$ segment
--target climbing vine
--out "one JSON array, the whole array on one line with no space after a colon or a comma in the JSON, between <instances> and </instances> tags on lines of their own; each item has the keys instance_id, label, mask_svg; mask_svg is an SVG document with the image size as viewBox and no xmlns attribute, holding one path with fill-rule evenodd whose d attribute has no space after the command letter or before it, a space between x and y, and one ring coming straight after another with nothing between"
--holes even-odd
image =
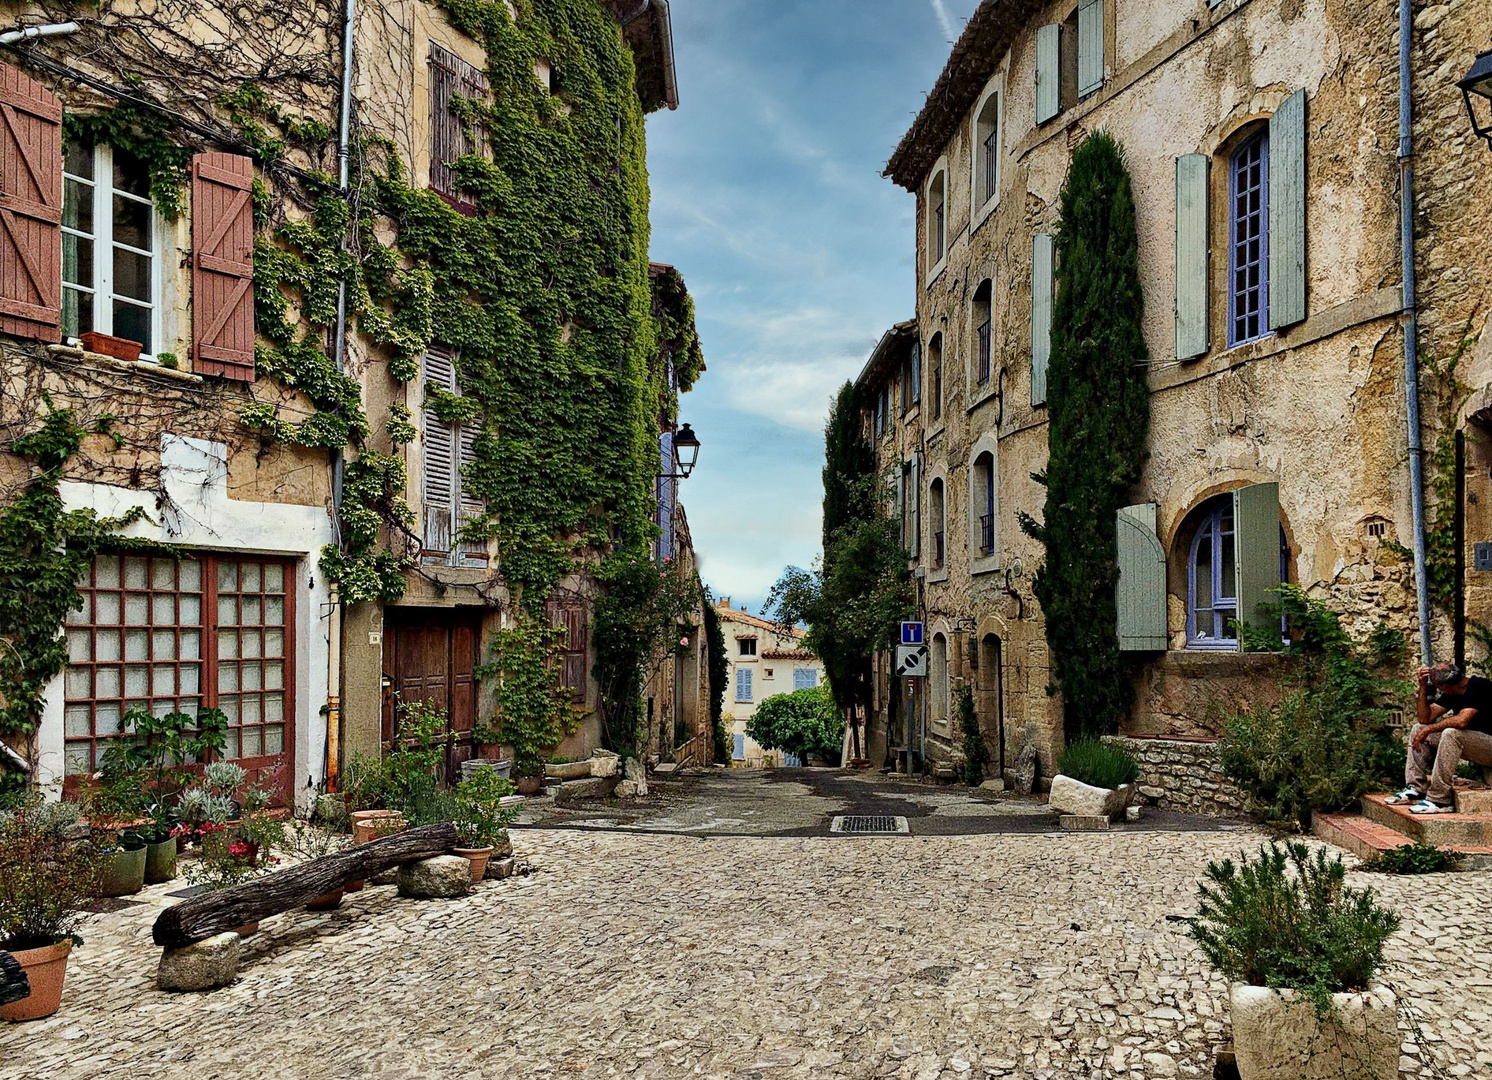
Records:
<instances>
[{"instance_id":1,"label":"climbing vine","mask_svg":"<svg viewBox=\"0 0 1492 1080\"><path fill-rule=\"evenodd\" d=\"M88 145L100 143L125 151L139 159L148 170L151 197L160 213L169 220L178 219L183 208L191 151L174 138L174 128L161 113L126 104L108 111L93 113L65 112L63 119L63 140Z\"/></svg>"}]
</instances>

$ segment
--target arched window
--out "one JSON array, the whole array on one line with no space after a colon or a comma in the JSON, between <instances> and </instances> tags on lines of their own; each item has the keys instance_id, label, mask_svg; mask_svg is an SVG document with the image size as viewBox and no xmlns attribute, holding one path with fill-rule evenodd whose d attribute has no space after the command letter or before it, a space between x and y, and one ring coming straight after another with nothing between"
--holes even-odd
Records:
<instances>
[{"instance_id":1,"label":"arched window","mask_svg":"<svg viewBox=\"0 0 1492 1080\"><path fill-rule=\"evenodd\" d=\"M976 345L976 383L981 386L989 383L992 370L992 282L986 278L975 290L973 305L973 320L975 325Z\"/></svg>"},{"instance_id":2,"label":"arched window","mask_svg":"<svg viewBox=\"0 0 1492 1080\"><path fill-rule=\"evenodd\" d=\"M1237 644L1236 630L1232 624L1237 617L1236 561L1232 495L1224 495L1211 500L1200 509L1201 516L1192 541L1189 565L1187 640L1191 647L1233 648Z\"/></svg>"},{"instance_id":3,"label":"arched window","mask_svg":"<svg viewBox=\"0 0 1492 1080\"><path fill-rule=\"evenodd\" d=\"M933 719L945 721L948 716L949 692L948 685L949 679L947 638L941 633L936 633L931 640L928 671L930 702L930 709Z\"/></svg>"},{"instance_id":4,"label":"arched window","mask_svg":"<svg viewBox=\"0 0 1492 1080\"><path fill-rule=\"evenodd\" d=\"M996 536L995 523L996 497L995 459L991 453L985 452L976 459L973 474L974 480L973 501L976 512L978 550L980 557L988 557L995 553Z\"/></svg>"},{"instance_id":5,"label":"arched window","mask_svg":"<svg viewBox=\"0 0 1492 1080\"><path fill-rule=\"evenodd\" d=\"M946 510L944 481L940 478L935 478L930 485L929 500L931 512L932 542L932 568L937 570L944 568L946 553Z\"/></svg>"},{"instance_id":6,"label":"arched window","mask_svg":"<svg viewBox=\"0 0 1492 1080\"><path fill-rule=\"evenodd\" d=\"M1000 136L999 123L999 92L994 92L987 98L976 121L975 172L975 189L976 207L982 207L998 193Z\"/></svg>"},{"instance_id":7,"label":"arched window","mask_svg":"<svg viewBox=\"0 0 1492 1080\"><path fill-rule=\"evenodd\" d=\"M930 256L930 263L933 267L942 262L946 252L946 174L940 171L933 179L928 188L928 248Z\"/></svg>"},{"instance_id":8,"label":"arched window","mask_svg":"<svg viewBox=\"0 0 1492 1080\"><path fill-rule=\"evenodd\" d=\"M941 333L936 333L928 344L928 352L930 409L932 418L937 419L941 417L943 394L943 341Z\"/></svg>"},{"instance_id":9,"label":"arched window","mask_svg":"<svg viewBox=\"0 0 1492 1080\"><path fill-rule=\"evenodd\" d=\"M1235 345L1258 339L1269 330L1268 287L1269 223L1268 219L1269 149L1267 129L1262 129L1242 143L1231 156L1229 167L1229 345Z\"/></svg>"}]
</instances>

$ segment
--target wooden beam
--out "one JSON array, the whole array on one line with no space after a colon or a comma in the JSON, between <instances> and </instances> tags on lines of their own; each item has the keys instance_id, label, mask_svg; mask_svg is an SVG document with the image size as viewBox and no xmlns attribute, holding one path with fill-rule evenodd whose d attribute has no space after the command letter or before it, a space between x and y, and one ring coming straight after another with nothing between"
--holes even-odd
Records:
<instances>
[{"instance_id":1,"label":"wooden beam","mask_svg":"<svg viewBox=\"0 0 1492 1080\"><path fill-rule=\"evenodd\" d=\"M411 829L215 892L198 895L162 912L153 927L153 941L160 946L175 949L298 907L353 880L364 879L403 864L446 854L458 844L455 826L448 822Z\"/></svg>"}]
</instances>

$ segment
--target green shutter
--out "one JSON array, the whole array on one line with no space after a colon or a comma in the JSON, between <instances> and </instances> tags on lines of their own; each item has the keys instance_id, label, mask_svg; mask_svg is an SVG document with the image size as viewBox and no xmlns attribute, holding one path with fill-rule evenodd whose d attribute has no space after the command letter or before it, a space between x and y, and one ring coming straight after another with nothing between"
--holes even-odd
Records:
<instances>
[{"instance_id":1,"label":"green shutter","mask_svg":"<svg viewBox=\"0 0 1492 1080\"><path fill-rule=\"evenodd\" d=\"M1306 316L1306 100L1304 90L1295 93L1281 104L1269 122L1269 301L1270 329L1279 329L1303 321Z\"/></svg>"},{"instance_id":2,"label":"green shutter","mask_svg":"<svg viewBox=\"0 0 1492 1080\"><path fill-rule=\"evenodd\" d=\"M1270 627L1271 620L1259 610L1260 605L1279 602L1273 591L1280 586L1280 520L1277 483L1246 486L1234 492L1235 559L1239 621L1263 629Z\"/></svg>"},{"instance_id":3,"label":"green shutter","mask_svg":"<svg viewBox=\"0 0 1492 1080\"><path fill-rule=\"evenodd\" d=\"M1038 27L1036 35L1035 110L1036 123L1040 124L1056 116L1060 111L1060 26L1055 24Z\"/></svg>"},{"instance_id":4,"label":"green shutter","mask_svg":"<svg viewBox=\"0 0 1492 1080\"><path fill-rule=\"evenodd\" d=\"M1033 406L1044 405L1046 401L1048 364L1050 359L1053 294L1053 237L1045 234L1033 235L1031 286L1032 297L1031 332L1032 337L1031 400Z\"/></svg>"},{"instance_id":5,"label":"green shutter","mask_svg":"<svg viewBox=\"0 0 1492 1080\"><path fill-rule=\"evenodd\" d=\"M1167 610L1166 565L1164 550L1157 536L1157 506L1152 502L1120 508L1117 513L1117 544L1119 579L1116 594L1117 626L1120 649L1124 651L1164 651L1167 646Z\"/></svg>"},{"instance_id":6,"label":"green shutter","mask_svg":"<svg viewBox=\"0 0 1492 1080\"><path fill-rule=\"evenodd\" d=\"M1177 360L1191 359L1205 354L1209 349L1208 288L1209 233L1208 228L1208 179L1209 157L1203 154L1188 154L1176 159L1175 294L1175 344Z\"/></svg>"},{"instance_id":7,"label":"green shutter","mask_svg":"<svg viewBox=\"0 0 1492 1080\"><path fill-rule=\"evenodd\" d=\"M1102 88L1104 77L1104 0L1079 0L1078 14L1078 95L1084 97Z\"/></svg>"}]
</instances>

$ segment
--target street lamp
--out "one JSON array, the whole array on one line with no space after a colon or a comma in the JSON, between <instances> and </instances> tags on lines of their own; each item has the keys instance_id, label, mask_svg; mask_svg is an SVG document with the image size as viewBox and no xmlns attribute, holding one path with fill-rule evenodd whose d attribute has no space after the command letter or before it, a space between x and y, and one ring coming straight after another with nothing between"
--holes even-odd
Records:
<instances>
[{"instance_id":1,"label":"street lamp","mask_svg":"<svg viewBox=\"0 0 1492 1080\"><path fill-rule=\"evenodd\" d=\"M1492 49L1479 54L1467 75L1456 84L1463 94L1474 132L1492 147ZM1479 109L1486 115L1485 121L1477 119ZM1481 105L1477 104L1473 99L1481 99Z\"/></svg>"},{"instance_id":2,"label":"street lamp","mask_svg":"<svg viewBox=\"0 0 1492 1080\"><path fill-rule=\"evenodd\" d=\"M696 464L700 446L700 441L690 425L686 422L674 435L672 440L675 459L681 478L688 478Z\"/></svg>"}]
</instances>

